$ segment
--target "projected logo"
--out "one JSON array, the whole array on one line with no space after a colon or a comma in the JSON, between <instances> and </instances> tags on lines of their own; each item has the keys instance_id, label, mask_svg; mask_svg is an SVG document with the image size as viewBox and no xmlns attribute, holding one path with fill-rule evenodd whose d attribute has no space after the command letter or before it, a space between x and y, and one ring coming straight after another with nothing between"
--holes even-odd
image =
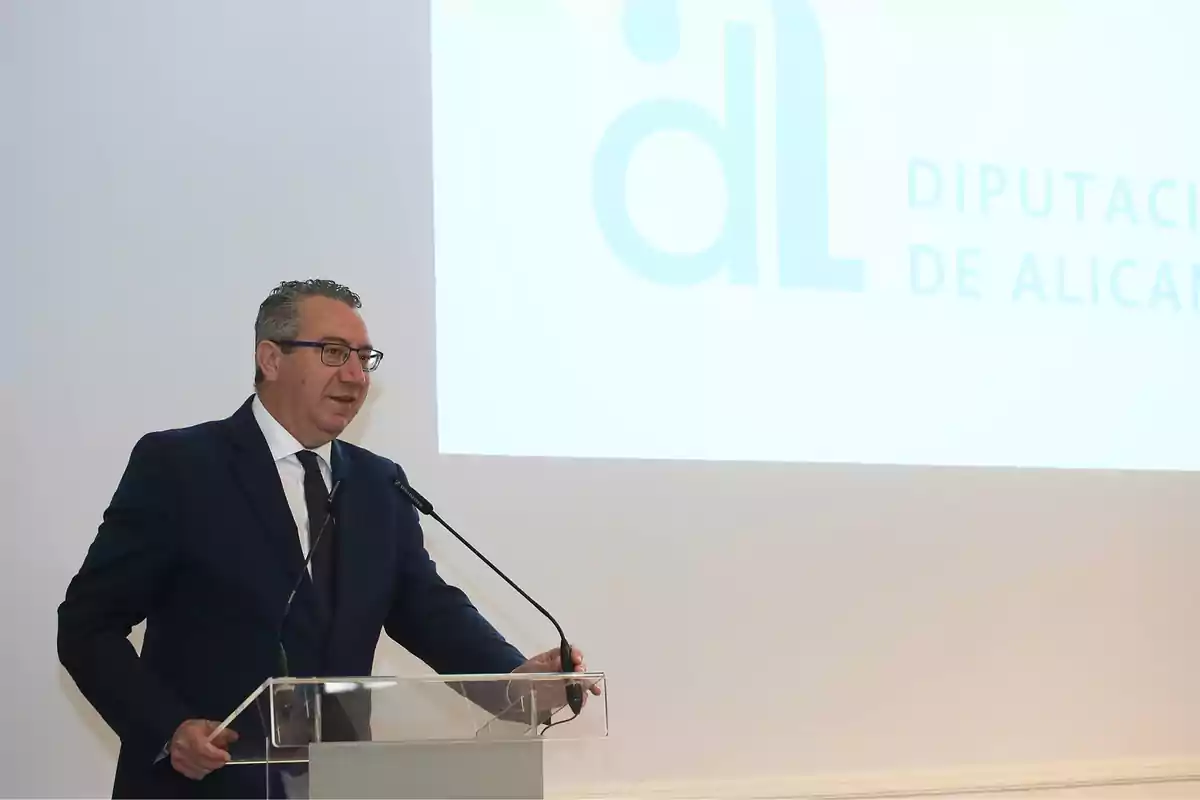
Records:
<instances>
[{"instance_id":1,"label":"projected logo","mask_svg":"<svg viewBox=\"0 0 1200 800\"><path fill-rule=\"evenodd\" d=\"M679 92L655 92L617 112L603 129L591 161L591 200L598 229L617 263L657 285L685 287L708 283L849 292L868 289L863 254L872 259L871 290L890 291L910 302L939 297L970 302L1200 313L1200 270L1189 237L1200 233L1200 191L1193 179L1149 174L1136 178L1109 171L1023 166L1043 161L1038 151L1061 153L1079 149L1063 139L1075 136L1090 110L1082 107L1032 140L1024 129L1024 104L1006 105L1006 94L974 89L964 101L981 110L1005 107L1006 128L974 131L960 120L901 116L880 126L904 128L910 140L946 138L936 129L960 130L963 141L983 140L978 163L890 151L873 164L880 179L870 187L841 165L839 195L893 198L894 205L870 203L855 209L857 230L869 252L833 253L830 244L830 163L824 40L814 8L803 0L774 0L751 4L691 4L677 0L625 0L620 4L621 46L638 61L648 83L678 80ZM663 134L697 144L715 156L724 188L691 174L675 181L632 182L638 154ZM630 205L669 204L683 217L718 196L722 198L720 225L702 247L680 247L669 237L649 237ZM1092 148L1103 160L1128 164L1126 143L1115 133L1107 151ZM705 15L751 9L766 16L756 22ZM992 163L988 148L997 148L1016 163ZM982 54L974 68L979 75L996 74ZM1092 56L1085 42L1055 41L1078 48L1080 59ZM1033 86L1011 96L1030 98ZM692 227L707 230L707 218ZM860 97L863 109L874 102Z\"/></svg>"},{"instance_id":2,"label":"projected logo","mask_svg":"<svg viewBox=\"0 0 1200 800\"><path fill-rule=\"evenodd\" d=\"M651 281L665 285L686 286L723 278L734 285L753 285L764 281L758 245L761 219L758 206L759 117L755 25L730 20L723 25L723 106L717 110L685 97L657 97L644 100L620 113L603 134L594 157L592 193L597 223L614 255L629 269ZM773 0L770 9L774 38L774 174L779 285L789 288L862 292L864 285L864 263L837 257L830 253L825 75L822 35L813 11L805 0ZM677 250L651 243L635 224L629 208L627 187L631 162L639 148L655 135L669 132L689 134L713 150L721 166L727 195L726 212L720 232L706 248L696 251ZM662 68L678 57L682 44L679 0L625 0L621 28L627 49L650 69ZM679 202L696 187L678 186Z\"/></svg>"}]
</instances>

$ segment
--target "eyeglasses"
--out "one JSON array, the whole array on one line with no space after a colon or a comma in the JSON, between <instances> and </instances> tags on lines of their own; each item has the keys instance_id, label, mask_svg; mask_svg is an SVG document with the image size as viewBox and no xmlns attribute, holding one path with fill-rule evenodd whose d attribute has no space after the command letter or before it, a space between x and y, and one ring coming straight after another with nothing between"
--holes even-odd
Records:
<instances>
[{"instance_id":1,"label":"eyeglasses","mask_svg":"<svg viewBox=\"0 0 1200 800\"><path fill-rule=\"evenodd\" d=\"M272 340L281 347L303 347L320 349L323 363L332 367L339 367L347 363L352 353L357 354L364 371L372 372L379 366L384 354L380 351L369 348L355 348L343 343L294 340Z\"/></svg>"}]
</instances>

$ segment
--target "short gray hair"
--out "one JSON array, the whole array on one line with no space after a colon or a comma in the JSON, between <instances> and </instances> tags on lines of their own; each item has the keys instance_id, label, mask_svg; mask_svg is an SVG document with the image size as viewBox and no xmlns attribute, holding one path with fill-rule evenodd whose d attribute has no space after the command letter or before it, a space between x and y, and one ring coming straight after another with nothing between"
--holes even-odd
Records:
<instances>
[{"instance_id":1,"label":"short gray hair","mask_svg":"<svg viewBox=\"0 0 1200 800\"><path fill-rule=\"evenodd\" d=\"M311 297L324 297L342 302L355 309L361 309L362 305L360 296L344 285L325 279L310 279L302 281L286 281L279 284L260 305L255 322L255 348L260 342L295 339L299 331L299 306L302 301ZM255 373L255 386L259 385L264 377L256 362Z\"/></svg>"}]
</instances>

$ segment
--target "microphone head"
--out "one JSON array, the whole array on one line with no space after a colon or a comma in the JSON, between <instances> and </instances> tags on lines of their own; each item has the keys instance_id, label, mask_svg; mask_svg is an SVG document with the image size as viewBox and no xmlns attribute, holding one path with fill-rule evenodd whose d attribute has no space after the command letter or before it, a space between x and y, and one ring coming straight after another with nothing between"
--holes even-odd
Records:
<instances>
[{"instance_id":1,"label":"microphone head","mask_svg":"<svg viewBox=\"0 0 1200 800\"><path fill-rule=\"evenodd\" d=\"M398 481L397 485L410 502L421 514L428 515L432 513L433 507L431 503L410 486Z\"/></svg>"},{"instance_id":2,"label":"microphone head","mask_svg":"<svg viewBox=\"0 0 1200 800\"><path fill-rule=\"evenodd\" d=\"M416 490L407 483L402 474L399 466L397 463L396 468L397 475L394 481L394 486L401 491L418 512L424 515L430 515L433 511L433 505Z\"/></svg>"}]
</instances>

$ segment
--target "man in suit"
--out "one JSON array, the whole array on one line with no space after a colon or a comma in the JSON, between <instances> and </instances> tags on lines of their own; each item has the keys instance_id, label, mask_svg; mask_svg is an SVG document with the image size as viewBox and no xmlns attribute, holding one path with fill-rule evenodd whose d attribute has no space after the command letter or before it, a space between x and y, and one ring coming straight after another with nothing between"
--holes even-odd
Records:
<instances>
[{"instance_id":1,"label":"man in suit","mask_svg":"<svg viewBox=\"0 0 1200 800\"><path fill-rule=\"evenodd\" d=\"M91 546L58 611L58 657L81 691L122 740L112 794L133 797L219 797L261 795L265 787L258 768L227 766L229 745L239 736L263 737L249 713L241 729L209 740L219 721L270 676L369 675L381 630L441 674L562 671L557 648L527 660L484 619L464 594L441 579L426 550L415 510L393 486L402 471L394 462L337 439L362 406L382 354L371 345L356 293L331 281L284 282L263 301L255 322L256 392L228 419L149 434L139 439ZM285 621L285 601L303 572L305 555L323 525L325 530ZM147 621L140 657L128 639L132 627ZM576 651L569 669L584 670L582 655Z\"/></svg>"}]
</instances>

